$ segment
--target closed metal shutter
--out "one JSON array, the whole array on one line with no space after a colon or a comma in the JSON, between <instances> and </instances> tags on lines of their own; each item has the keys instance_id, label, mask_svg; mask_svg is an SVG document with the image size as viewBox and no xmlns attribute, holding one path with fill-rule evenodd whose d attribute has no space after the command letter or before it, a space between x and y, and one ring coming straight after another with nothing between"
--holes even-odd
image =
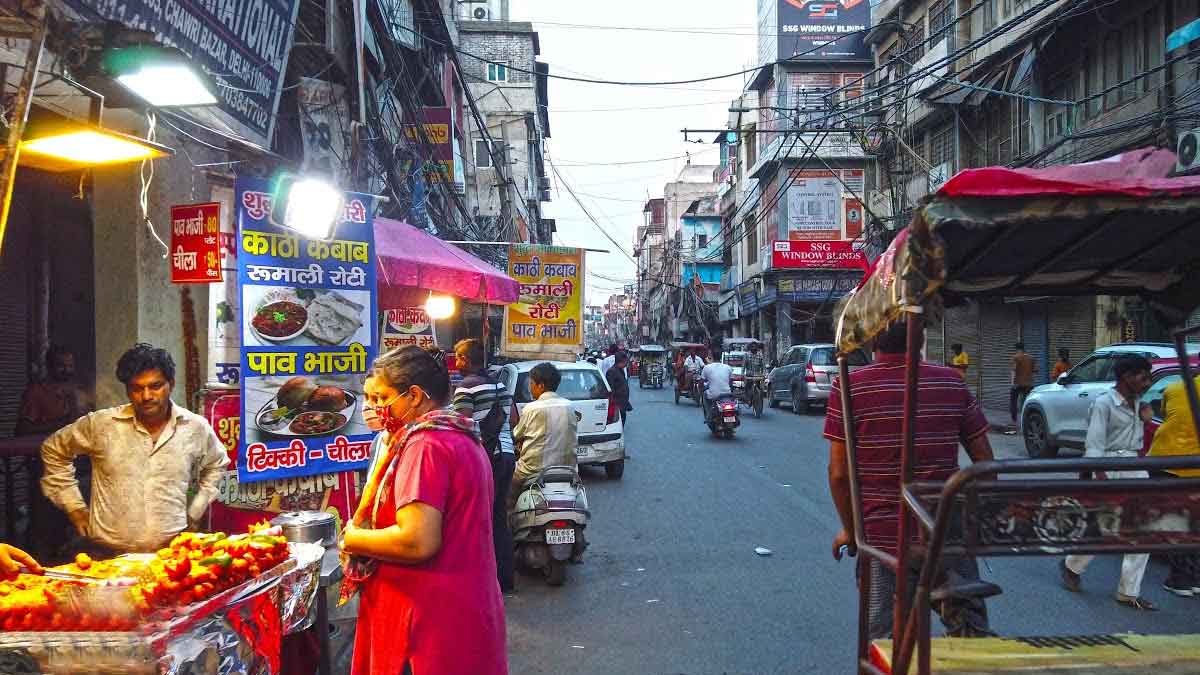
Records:
<instances>
[{"instance_id":1,"label":"closed metal shutter","mask_svg":"<svg viewBox=\"0 0 1200 675\"><path fill-rule=\"evenodd\" d=\"M1191 327L1200 325L1200 308L1199 308L1190 315L1186 323L1187 327ZM1188 338L1188 342L1200 342L1200 335L1193 335Z\"/></svg>"},{"instance_id":2,"label":"closed metal shutter","mask_svg":"<svg viewBox=\"0 0 1200 675\"><path fill-rule=\"evenodd\" d=\"M1034 370L1033 381L1035 386L1046 382L1052 366L1049 357L1048 330L1048 318L1047 305L1042 302L1028 302L1016 304L1019 308L1021 331L1021 338L1025 345L1026 352L1034 359Z\"/></svg>"},{"instance_id":3,"label":"closed metal shutter","mask_svg":"<svg viewBox=\"0 0 1200 675\"><path fill-rule=\"evenodd\" d=\"M29 313L29 268L26 262L29 258L29 239L32 225L26 208L27 202L15 194L0 262L0 326L0 438L11 438L14 434L24 389L27 384L29 339L27 325Z\"/></svg>"},{"instance_id":4,"label":"closed metal shutter","mask_svg":"<svg viewBox=\"0 0 1200 675\"><path fill-rule=\"evenodd\" d=\"M966 373L966 384L978 399L981 395L981 366L983 355L981 347L979 303L969 302L963 305L946 310L946 352L948 360L952 352L950 346L960 342L971 361Z\"/></svg>"},{"instance_id":5,"label":"closed metal shutter","mask_svg":"<svg viewBox=\"0 0 1200 675\"><path fill-rule=\"evenodd\" d=\"M980 400L986 409L1008 412L1011 386L1011 360L1014 344L1019 340L1019 313L1016 306L999 302L988 302L979 304L981 340L980 358L981 392Z\"/></svg>"},{"instance_id":6,"label":"closed metal shutter","mask_svg":"<svg viewBox=\"0 0 1200 675\"><path fill-rule=\"evenodd\" d=\"M1096 298L1059 298L1049 305L1049 337L1051 364L1057 361L1059 348L1068 348L1071 364L1077 364L1096 349Z\"/></svg>"},{"instance_id":7,"label":"closed metal shutter","mask_svg":"<svg viewBox=\"0 0 1200 675\"><path fill-rule=\"evenodd\" d=\"M925 361L937 364L949 364L948 356L949 350L943 340L943 330L946 325L946 317L944 316L930 322L925 331Z\"/></svg>"}]
</instances>

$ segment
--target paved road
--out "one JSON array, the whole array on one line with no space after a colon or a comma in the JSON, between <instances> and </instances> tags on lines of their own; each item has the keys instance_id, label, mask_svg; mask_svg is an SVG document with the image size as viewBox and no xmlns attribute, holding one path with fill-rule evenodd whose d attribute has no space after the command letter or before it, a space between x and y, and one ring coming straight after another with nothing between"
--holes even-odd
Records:
<instances>
[{"instance_id":1,"label":"paved road","mask_svg":"<svg viewBox=\"0 0 1200 675\"><path fill-rule=\"evenodd\" d=\"M635 389L626 443L632 456L622 481L607 481L602 471L585 470L594 521L587 532L592 543L586 564L570 568L566 586L553 590L537 578L520 577L518 592L507 599L510 668L513 673L587 674L852 673L856 602L852 562L835 563L828 553L837 522L826 488L827 447L820 435L822 418L770 409L761 421L746 416L735 440L713 440L694 405L674 405L669 392ZM1084 594L1070 594L1059 588L1055 558L992 559L983 576L1000 584L1006 592L989 603L994 629L1005 635L1090 634L1101 632L1200 632L1200 599L1180 599L1159 590L1166 569L1152 564L1143 591L1164 609L1156 613L1136 613L1113 603L1119 560L1099 558L1084 578ZM1013 437L992 435L1001 457L1023 454ZM754 554L758 545L772 550L768 558Z\"/></svg>"}]
</instances>

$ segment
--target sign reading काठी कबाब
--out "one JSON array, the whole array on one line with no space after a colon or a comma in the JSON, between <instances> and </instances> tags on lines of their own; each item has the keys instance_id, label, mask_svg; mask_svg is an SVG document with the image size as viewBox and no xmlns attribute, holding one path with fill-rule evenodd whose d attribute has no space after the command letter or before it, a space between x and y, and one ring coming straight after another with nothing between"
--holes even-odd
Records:
<instances>
[{"instance_id":1,"label":"sign reading \u0915\u093e\u0920\u0940 \u0915\u092c\u093e\u092c","mask_svg":"<svg viewBox=\"0 0 1200 675\"><path fill-rule=\"evenodd\" d=\"M850 241L786 241L775 241L773 246L772 267L787 269L866 269L867 263L864 253Z\"/></svg>"},{"instance_id":2,"label":"sign reading \u0915\u093e\u0920\u0940 \u0915\u092c\u093e\u092c","mask_svg":"<svg viewBox=\"0 0 1200 675\"><path fill-rule=\"evenodd\" d=\"M347 192L343 216L330 240L307 239L270 221L271 196L267 182L241 177L236 182L236 217L238 222L242 395L241 435L237 457L238 481L246 483L366 468L374 435L361 419L362 383L378 344L378 320L375 254L372 217L373 197Z\"/></svg>"},{"instance_id":3,"label":"sign reading \u0915\u093e\u0920\u0940 \u0915\u092c\u093e\u092c","mask_svg":"<svg viewBox=\"0 0 1200 675\"><path fill-rule=\"evenodd\" d=\"M430 347L436 344L436 334L434 325L424 308L419 306L408 306L383 310L383 328L381 340L382 353L406 346Z\"/></svg>"},{"instance_id":4,"label":"sign reading \u0915\u093e\u0920\u0940 \u0915\u092c\u093e\u092c","mask_svg":"<svg viewBox=\"0 0 1200 675\"><path fill-rule=\"evenodd\" d=\"M505 352L545 352L563 351L581 346L583 337L584 251L578 248L538 245L514 244L509 247L508 275L520 284L520 299L505 308L505 321L502 345Z\"/></svg>"},{"instance_id":5,"label":"sign reading \u0915\u093e\u0920\u0940 \u0915\u092c\u093e\u092c","mask_svg":"<svg viewBox=\"0 0 1200 675\"><path fill-rule=\"evenodd\" d=\"M220 203L210 203L174 206L170 210L171 229L169 258L172 283L210 283L222 281L220 216Z\"/></svg>"}]
</instances>

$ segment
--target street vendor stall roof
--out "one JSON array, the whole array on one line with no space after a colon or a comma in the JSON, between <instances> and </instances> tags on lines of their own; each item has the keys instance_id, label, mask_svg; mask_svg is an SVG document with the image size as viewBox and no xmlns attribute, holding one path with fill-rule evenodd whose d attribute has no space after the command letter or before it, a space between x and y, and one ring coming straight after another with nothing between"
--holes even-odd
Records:
<instances>
[{"instance_id":1,"label":"street vendor stall roof","mask_svg":"<svg viewBox=\"0 0 1200 675\"><path fill-rule=\"evenodd\" d=\"M1200 176L1167 177L1175 168L1175 155L1167 150L1142 149L1097 162L1040 169L984 168L960 172L920 206L908 228L900 233L857 290L843 302L839 329L839 345L844 352L861 346L899 315L905 305L932 305L939 291L950 302L967 297L1000 296L1139 295L1165 314L1168 321L1179 323L1200 303L1200 299Z\"/></svg>"},{"instance_id":2,"label":"street vendor stall roof","mask_svg":"<svg viewBox=\"0 0 1200 675\"><path fill-rule=\"evenodd\" d=\"M453 295L464 299L482 303L509 304L519 299L519 284L503 272L465 251L406 223L377 217L374 222L378 262L380 305L403 304L406 294L414 287Z\"/></svg>"}]
</instances>

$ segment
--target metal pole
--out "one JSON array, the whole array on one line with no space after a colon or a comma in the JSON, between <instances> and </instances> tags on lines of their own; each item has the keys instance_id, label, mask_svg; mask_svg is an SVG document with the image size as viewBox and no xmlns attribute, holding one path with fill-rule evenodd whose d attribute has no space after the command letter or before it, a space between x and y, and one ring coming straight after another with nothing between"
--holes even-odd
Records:
<instances>
[{"instance_id":1,"label":"metal pole","mask_svg":"<svg viewBox=\"0 0 1200 675\"><path fill-rule=\"evenodd\" d=\"M512 184L509 151L509 140L507 128L507 120L502 120L500 126L502 146L500 152L502 163L497 169L501 183L499 196L501 201L500 216L501 227L507 229L513 241L524 243L515 227L515 221L513 214L510 189Z\"/></svg>"},{"instance_id":2,"label":"metal pole","mask_svg":"<svg viewBox=\"0 0 1200 675\"><path fill-rule=\"evenodd\" d=\"M3 251L3 244L12 202L12 195L19 155L19 147L28 117L47 32L47 25L45 7L42 2L34 2L29 10L35 22L30 36L24 70L12 106L13 114L9 125L4 156L0 163L0 255ZM7 84L0 82L0 90Z\"/></svg>"},{"instance_id":3,"label":"metal pole","mask_svg":"<svg viewBox=\"0 0 1200 675\"><path fill-rule=\"evenodd\" d=\"M857 548L861 546L865 541L863 530L857 464L857 442L850 385L850 374L847 356L839 353L838 360L840 390L839 394L841 403L852 507L853 530ZM869 642L869 597L871 585L870 576L870 558L859 549L858 573L859 590L858 657L859 662L867 658Z\"/></svg>"},{"instance_id":4,"label":"metal pole","mask_svg":"<svg viewBox=\"0 0 1200 675\"><path fill-rule=\"evenodd\" d=\"M916 308L908 308L905 386L903 406L901 463L899 487L902 491L912 480L915 449L915 436L917 417L920 358L920 352L924 339L924 327L923 318ZM910 519L907 506L902 502L900 506L898 532L898 563L896 573L893 626L893 663L898 673L907 673L907 659L903 657L901 646L905 641L906 625L909 612L909 541Z\"/></svg>"}]
</instances>

